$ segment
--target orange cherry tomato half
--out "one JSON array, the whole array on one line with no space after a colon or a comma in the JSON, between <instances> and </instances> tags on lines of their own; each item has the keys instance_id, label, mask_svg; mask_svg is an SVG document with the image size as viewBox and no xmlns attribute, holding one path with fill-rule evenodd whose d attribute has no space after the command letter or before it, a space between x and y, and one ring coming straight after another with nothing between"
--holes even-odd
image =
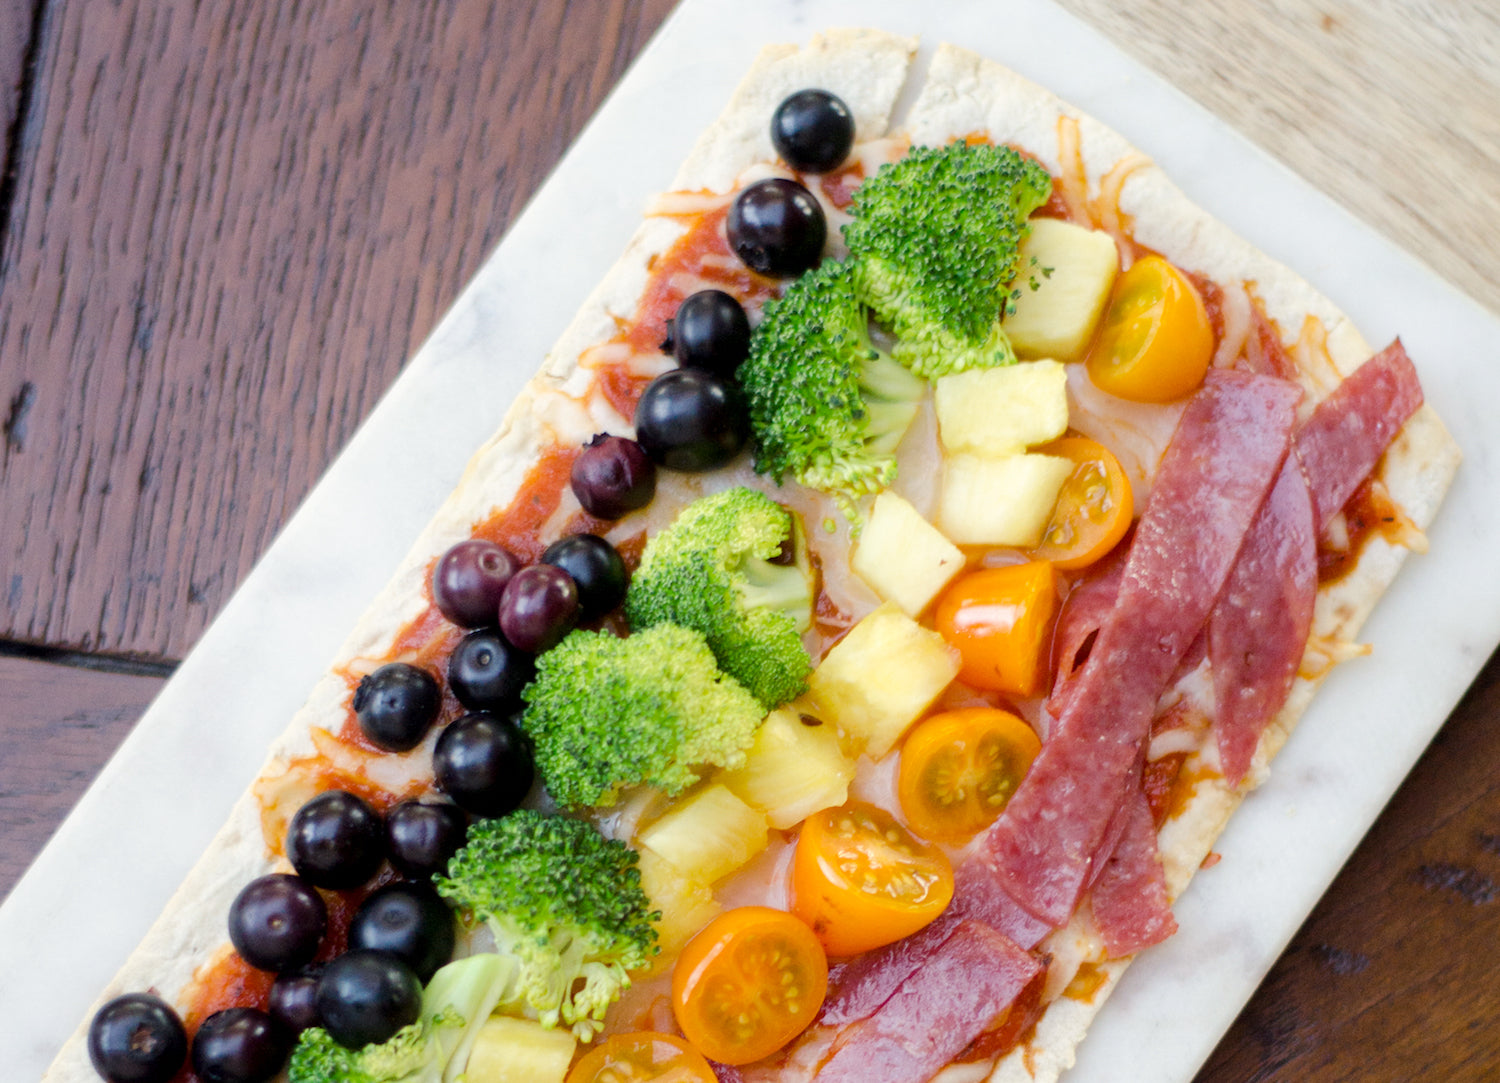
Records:
<instances>
[{"instance_id":1,"label":"orange cherry tomato half","mask_svg":"<svg viewBox=\"0 0 1500 1083\"><path fill-rule=\"evenodd\" d=\"M914 830L925 837L950 841L964 841L989 825L1002 811L1042 747L1038 736L1024 720L1009 712L992 708L965 708L925 718L907 737L900 758L898 793L904 817Z\"/></svg>"},{"instance_id":2,"label":"orange cherry tomato half","mask_svg":"<svg viewBox=\"0 0 1500 1083\"><path fill-rule=\"evenodd\" d=\"M1133 518L1134 500L1131 484L1118 459L1103 445L1083 437L1066 437L1037 450L1046 454L1070 459L1076 466L1063 485L1041 543L1028 552L1036 559L1049 561L1057 569L1074 570L1093 564L1108 554L1127 532Z\"/></svg>"},{"instance_id":3,"label":"orange cherry tomato half","mask_svg":"<svg viewBox=\"0 0 1500 1083\"><path fill-rule=\"evenodd\" d=\"M807 924L787 912L762 907L742 907L722 913L684 947L673 971L672 998L675 1017L687 1040L704 1056L724 1064L739 1065L758 1060L780 1049L809 1025L822 1005L827 989L828 966L824 950Z\"/></svg>"},{"instance_id":4,"label":"orange cherry tomato half","mask_svg":"<svg viewBox=\"0 0 1500 1083\"><path fill-rule=\"evenodd\" d=\"M1056 579L1052 565L1044 560L981 570L961 576L940 597L934 615L935 628L961 655L959 679L973 687L1026 696L1037 694L1045 675L1051 632L1058 606Z\"/></svg>"},{"instance_id":5,"label":"orange cherry tomato half","mask_svg":"<svg viewBox=\"0 0 1500 1083\"><path fill-rule=\"evenodd\" d=\"M855 804L821 811L804 822L794 856L792 874L792 911L812 928L830 956L847 956L874 949L913 934L937 918L952 899L954 884L951 863L939 848L916 838L885 811L870 805Z\"/></svg>"},{"instance_id":6,"label":"orange cherry tomato half","mask_svg":"<svg viewBox=\"0 0 1500 1083\"><path fill-rule=\"evenodd\" d=\"M680 1038L655 1032L634 1032L614 1035L584 1055L567 1074L566 1083L649 1083L653 1081L669 1081L673 1083L716 1083L716 1077L704 1057Z\"/></svg>"},{"instance_id":7,"label":"orange cherry tomato half","mask_svg":"<svg viewBox=\"0 0 1500 1083\"><path fill-rule=\"evenodd\" d=\"M1198 291L1179 270L1160 256L1147 256L1135 262L1118 280L1087 360L1088 374L1098 388L1117 397L1144 402L1166 402L1185 395L1202 383L1214 350L1212 326Z\"/></svg>"}]
</instances>

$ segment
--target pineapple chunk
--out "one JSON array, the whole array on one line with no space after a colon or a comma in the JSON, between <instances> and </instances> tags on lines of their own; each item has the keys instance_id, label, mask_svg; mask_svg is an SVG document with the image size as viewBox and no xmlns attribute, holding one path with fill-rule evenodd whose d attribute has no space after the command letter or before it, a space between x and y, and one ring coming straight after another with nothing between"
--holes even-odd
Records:
<instances>
[{"instance_id":1,"label":"pineapple chunk","mask_svg":"<svg viewBox=\"0 0 1500 1083\"><path fill-rule=\"evenodd\" d=\"M649 899L652 909L660 912L661 918L656 924L660 952L651 970L652 974L662 970L671 964L688 940L720 913L721 909L708 885L691 878L651 850L643 848L640 852L641 885Z\"/></svg>"},{"instance_id":2,"label":"pineapple chunk","mask_svg":"<svg viewBox=\"0 0 1500 1083\"><path fill-rule=\"evenodd\" d=\"M941 378L935 384L935 406L942 446L949 453L973 453L993 457L1018 453L1031 446L1063 436L1069 423L1066 368L1057 361L1041 360L994 368L971 370Z\"/></svg>"},{"instance_id":3,"label":"pineapple chunk","mask_svg":"<svg viewBox=\"0 0 1500 1083\"><path fill-rule=\"evenodd\" d=\"M721 774L718 779L745 802L765 812L773 828L786 831L817 811L845 804L856 765L842 753L833 725L805 725L796 711L783 709L771 712L760 728L743 767Z\"/></svg>"},{"instance_id":4,"label":"pineapple chunk","mask_svg":"<svg viewBox=\"0 0 1500 1083\"><path fill-rule=\"evenodd\" d=\"M1079 360L1087 350L1112 290L1119 262L1115 241L1107 232L1095 231L1056 219L1033 219L1030 234L1020 248L1023 272L1016 284L1020 291L1011 314L1003 320L1003 327L1018 355L1025 357L1048 357L1066 361ZM1043 277L1031 263L1032 256L1040 267L1052 269L1050 276ZM1033 291L1028 284L1033 274L1039 287Z\"/></svg>"},{"instance_id":5,"label":"pineapple chunk","mask_svg":"<svg viewBox=\"0 0 1500 1083\"><path fill-rule=\"evenodd\" d=\"M744 865L768 844L767 816L748 805L722 784L713 783L679 804L640 834L640 842L689 877L709 885Z\"/></svg>"},{"instance_id":6,"label":"pineapple chunk","mask_svg":"<svg viewBox=\"0 0 1500 1083\"><path fill-rule=\"evenodd\" d=\"M961 455L946 458L940 499L939 518L943 531L958 544L1030 547L1039 544L1062 486L1075 466L1067 458L1029 453L995 458Z\"/></svg>"},{"instance_id":7,"label":"pineapple chunk","mask_svg":"<svg viewBox=\"0 0 1500 1083\"><path fill-rule=\"evenodd\" d=\"M561 1083L566 1078L577 1040L568 1028L547 1028L535 1021L494 1015L483 1024L468 1060L464 1078L467 1083Z\"/></svg>"},{"instance_id":8,"label":"pineapple chunk","mask_svg":"<svg viewBox=\"0 0 1500 1083\"><path fill-rule=\"evenodd\" d=\"M960 666L956 653L938 633L923 628L889 602L865 617L831 650L809 679L809 701L819 716L835 724L875 760L885 756L908 728L955 677Z\"/></svg>"},{"instance_id":9,"label":"pineapple chunk","mask_svg":"<svg viewBox=\"0 0 1500 1083\"><path fill-rule=\"evenodd\" d=\"M852 569L884 600L894 602L910 616L916 617L964 566L964 557L960 550L930 524L903 498L888 489L876 498L851 562Z\"/></svg>"}]
</instances>

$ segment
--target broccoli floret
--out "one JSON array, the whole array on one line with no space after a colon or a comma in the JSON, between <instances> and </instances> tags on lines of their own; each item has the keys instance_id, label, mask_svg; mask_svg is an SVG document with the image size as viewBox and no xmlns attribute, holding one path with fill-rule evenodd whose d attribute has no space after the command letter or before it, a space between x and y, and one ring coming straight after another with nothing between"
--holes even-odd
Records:
<instances>
[{"instance_id":1,"label":"broccoli floret","mask_svg":"<svg viewBox=\"0 0 1500 1083\"><path fill-rule=\"evenodd\" d=\"M748 401L756 441L755 470L780 482L788 473L807 486L836 495L852 517L854 499L879 492L891 483L896 473L895 450L915 416L927 385L871 345L867 312L855 293L854 267L846 262L827 261L793 283L782 298L769 303L753 336L751 352L737 374Z\"/></svg>"},{"instance_id":2,"label":"broccoli floret","mask_svg":"<svg viewBox=\"0 0 1500 1083\"><path fill-rule=\"evenodd\" d=\"M740 486L696 500L681 511L673 523L648 542L627 593L624 611L634 630L670 623L697 630L704 635L721 668L745 686L767 711L803 692L812 663L800 640L812 621L812 580L796 518L762 493ZM771 563L782 556L786 545L795 556L790 563ZM803 560L794 559L801 548Z\"/></svg>"},{"instance_id":3,"label":"broccoli floret","mask_svg":"<svg viewBox=\"0 0 1500 1083\"><path fill-rule=\"evenodd\" d=\"M480 820L471 828L465 846L450 860L447 877L434 880L438 892L457 906L468 925L486 924L500 953L520 963L510 1003L534 1010L544 1026L569 1025L580 1040L589 1041L599 1029L606 1009L632 984L627 971L646 966L658 951L654 922L660 919L640 885L637 854L622 842L608 839L584 821L520 809L501 819Z\"/></svg>"},{"instance_id":4,"label":"broccoli floret","mask_svg":"<svg viewBox=\"0 0 1500 1083\"><path fill-rule=\"evenodd\" d=\"M1010 148L956 142L944 148L914 148L903 159L885 166L856 189L851 211L854 217L842 230L853 260L858 294L898 339L891 356L925 378L1013 362L1016 356L998 322L1012 301L1012 284L1022 269L1019 248L1028 230L1027 217L1050 197L1051 179L1044 168Z\"/></svg>"},{"instance_id":5,"label":"broccoli floret","mask_svg":"<svg viewBox=\"0 0 1500 1083\"><path fill-rule=\"evenodd\" d=\"M537 659L536 679L522 692L527 705L521 724L534 740L536 765L552 798L568 808L612 804L622 788L645 783L674 795L695 782L706 765L734 768L741 765L764 713L755 698L734 679L721 672L702 633L665 623L621 639L608 632L576 631Z\"/></svg>"},{"instance_id":6,"label":"broccoli floret","mask_svg":"<svg viewBox=\"0 0 1500 1083\"><path fill-rule=\"evenodd\" d=\"M485 952L448 964L435 973L424 992L422 1018L402 1029L385 1042L355 1050L340 1045L321 1027L304 1030L288 1066L289 1083L440 1083L450 1062L465 1064L477 1031L512 985L519 966L513 959Z\"/></svg>"}]
</instances>

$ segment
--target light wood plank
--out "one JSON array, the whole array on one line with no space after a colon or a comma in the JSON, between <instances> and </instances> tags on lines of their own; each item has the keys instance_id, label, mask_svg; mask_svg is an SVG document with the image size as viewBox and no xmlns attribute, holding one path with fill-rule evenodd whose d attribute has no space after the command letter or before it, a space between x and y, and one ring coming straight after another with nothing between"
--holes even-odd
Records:
<instances>
[{"instance_id":1,"label":"light wood plank","mask_svg":"<svg viewBox=\"0 0 1500 1083\"><path fill-rule=\"evenodd\" d=\"M1422 0L1246 0L1230 4L1183 4L1160 0L1124 4L1110 0L1058 1L1363 219L1398 242L1493 311L1500 311L1500 5Z\"/></svg>"}]
</instances>

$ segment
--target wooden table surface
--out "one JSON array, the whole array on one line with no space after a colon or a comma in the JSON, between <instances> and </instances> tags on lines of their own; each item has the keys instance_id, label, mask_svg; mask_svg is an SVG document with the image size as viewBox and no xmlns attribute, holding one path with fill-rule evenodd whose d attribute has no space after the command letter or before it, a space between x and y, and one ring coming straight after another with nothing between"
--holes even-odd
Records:
<instances>
[{"instance_id":1,"label":"wooden table surface","mask_svg":"<svg viewBox=\"0 0 1500 1083\"><path fill-rule=\"evenodd\" d=\"M672 0L444 0L443 4L129 0L0 0L0 524L0 895L7 892L181 658L670 9ZM1452 0L1257 0L1230 5L1061 0L1069 8L1490 308L1500 311L1500 6ZM1494 659L1204 1069L1201 1080L1489 1080L1500 1076L1500 824L1500 665Z\"/></svg>"}]
</instances>

